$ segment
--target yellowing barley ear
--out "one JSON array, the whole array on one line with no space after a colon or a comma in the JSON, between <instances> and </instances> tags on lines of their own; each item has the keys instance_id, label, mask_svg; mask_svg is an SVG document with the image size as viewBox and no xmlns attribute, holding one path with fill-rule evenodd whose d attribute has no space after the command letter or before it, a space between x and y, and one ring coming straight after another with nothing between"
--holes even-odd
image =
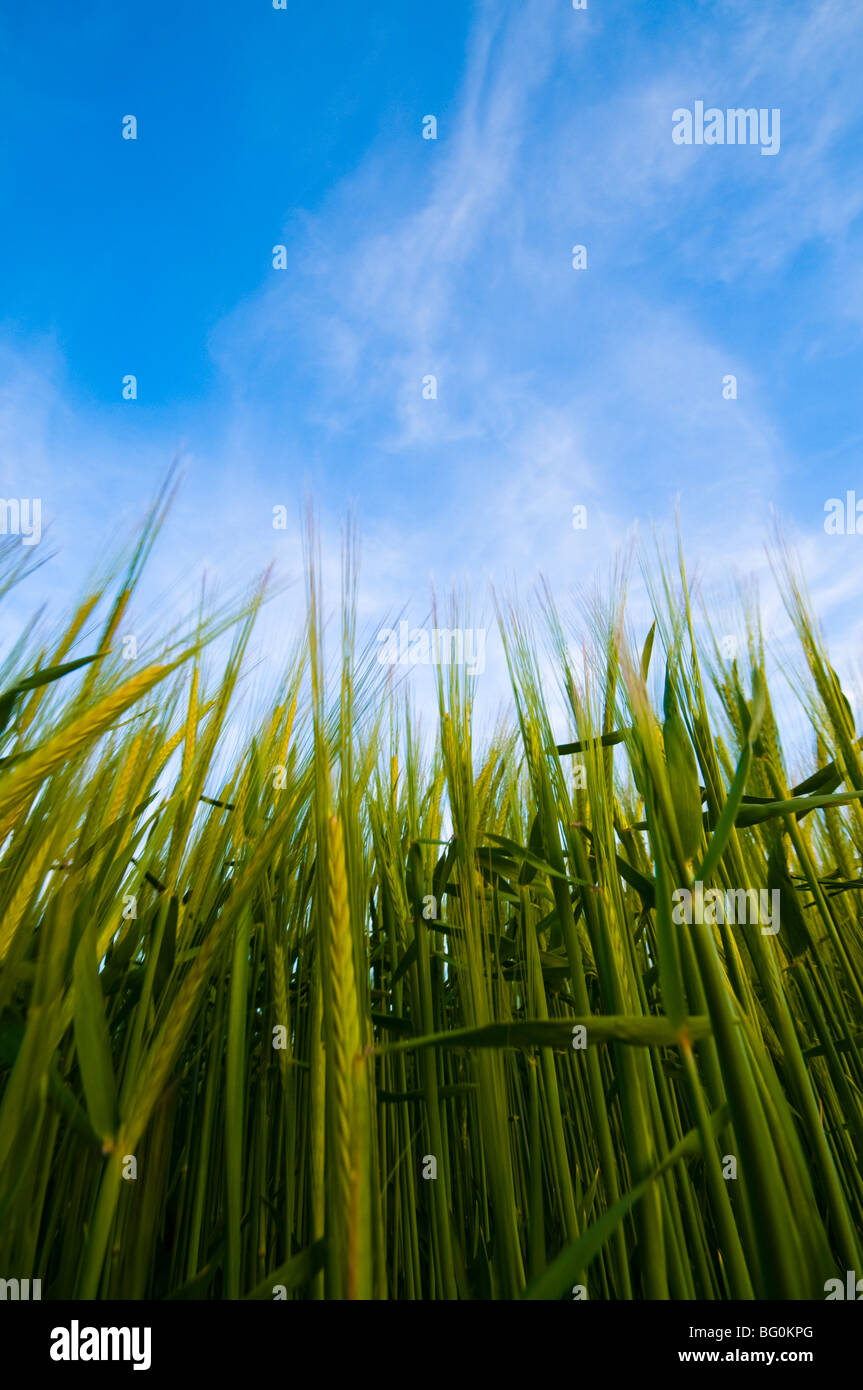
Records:
<instances>
[{"instance_id":1,"label":"yellowing barley ear","mask_svg":"<svg viewBox=\"0 0 863 1390\"><path fill-rule=\"evenodd\" d=\"M129 750L122 767L117 777L108 810L105 816L104 824L109 827L121 814L129 788L132 783L144 739L142 735L136 735L129 746ZM124 840L128 839L132 829L129 823L124 833Z\"/></svg>"},{"instance_id":2,"label":"yellowing barley ear","mask_svg":"<svg viewBox=\"0 0 863 1390\"><path fill-rule=\"evenodd\" d=\"M80 605L70 625L64 634L48 664L55 667L61 665L77 639L84 624L101 598L101 592L96 592L85 599ZM30 726L41 703L48 691L48 685L41 685L34 690L30 699L22 710L19 719L19 731L23 735Z\"/></svg>"},{"instance_id":3,"label":"yellowing barley ear","mask_svg":"<svg viewBox=\"0 0 863 1390\"><path fill-rule=\"evenodd\" d=\"M370 1194L369 1169L371 1147L369 1134L368 1061L364 1054L355 969L343 835L339 818L331 815L328 824L329 877L328 894L328 948L330 975L326 1027L330 1135L328 1139L329 1176L332 1187L332 1239L337 1245L336 1266L341 1296L364 1299L371 1296Z\"/></svg>"},{"instance_id":4,"label":"yellowing barley ear","mask_svg":"<svg viewBox=\"0 0 863 1390\"><path fill-rule=\"evenodd\" d=\"M352 1108L351 1063L360 1048L358 1005L353 960L346 873L342 832L338 817L331 816L328 825L329 869L328 902L328 947L330 978L330 1016L326 1033L328 1044L328 1071L332 1079L331 1123L333 1127L330 1154L341 1217L347 1222L350 1206L351 1128Z\"/></svg>"},{"instance_id":5,"label":"yellowing barley ear","mask_svg":"<svg viewBox=\"0 0 863 1390\"><path fill-rule=\"evenodd\" d=\"M70 760L82 753L145 693L169 674L175 666L154 665L124 683L80 715L46 742L39 750L20 764L9 776L0 792L0 835L5 835L18 817L39 790L46 778Z\"/></svg>"},{"instance_id":6,"label":"yellowing barley ear","mask_svg":"<svg viewBox=\"0 0 863 1390\"><path fill-rule=\"evenodd\" d=\"M183 741L185 737L185 726L172 736L163 746L155 757L151 775L154 778L166 763Z\"/></svg>"},{"instance_id":7,"label":"yellowing barley ear","mask_svg":"<svg viewBox=\"0 0 863 1390\"><path fill-rule=\"evenodd\" d=\"M4 959L24 913L38 895L39 887L54 847L54 839L47 834L41 845L28 864L27 870L16 887L0 920L0 963Z\"/></svg>"},{"instance_id":8,"label":"yellowing barley ear","mask_svg":"<svg viewBox=\"0 0 863 1390\"><path fill-rule=\"evenodd\" d=\"M280 766L286 767L291 736L297 708L297 696L295 695L289 710L278 761Z\"/></svg>"},{"instance_id":9,"label":"yellowing barley ear","mask_svg":"<svg viewBox=\"0 0 863 1390\"><path fill-rule=\"evenodd\" d=\"M186 786L191 773L193 763L198 719L198 697L199 673L197 665L193 671L186 722L184 733L184 743L181 772L181 786Z\"/></svg>"}]
</instances>

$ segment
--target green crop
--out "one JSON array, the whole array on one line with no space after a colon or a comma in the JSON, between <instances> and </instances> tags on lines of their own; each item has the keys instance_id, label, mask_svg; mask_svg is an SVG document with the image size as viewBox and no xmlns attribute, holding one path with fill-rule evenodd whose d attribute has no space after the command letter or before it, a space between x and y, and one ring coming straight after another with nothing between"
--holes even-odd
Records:
<instances>
[{"instance_id":1,"label":"green crop","mask_svg":"<svg viewBox=\"0 0 863 1390\"><path fill-rule=\"evenodd\" d=\"M0 666L0 1274L42 1278L46 1298L642 1299L822 1298L826 1280L863 1267L863 998L861 740L790 559L780 556L779 575L803 657L796 693L810 718L813 772L794 786L782 748L757 616L750 613L747 661L725 661L713 639L697 640L684 569L657 564L652 631L634 653L618 608L590 611L583 669L574 671L566 627L547 593L533 615L501 608L497 618L511 678L514 715L481 738L474 727L472 682L458 666L437 667L439 716L430 734L356 637L353 554L347 549L339 660L327 659L317 556L309 545L305 638L287 658L277 700L250 724L237 705L263 589L232 613L199 613L191 627L166 634L156 657L125 660L121 631L166 503L160 498L118 589L88 595L53 644L26 633ZM742 888L779 894L780 931L767 935L758 920L681 922L672 906L678 889L723 900ZM9 543L0 552L0 593L26 579ZM570 727L552 725L562 695Z\"/></svg>"}]
</instances>

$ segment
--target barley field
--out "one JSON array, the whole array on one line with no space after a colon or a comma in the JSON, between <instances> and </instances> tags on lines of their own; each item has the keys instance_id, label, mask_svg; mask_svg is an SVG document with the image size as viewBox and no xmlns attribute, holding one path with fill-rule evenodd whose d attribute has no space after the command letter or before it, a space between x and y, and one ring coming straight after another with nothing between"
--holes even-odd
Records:
<instances>
[{"instance_id":1,"label":"barley field","mask_svg":"<svg viewBox=\"0 0 863 1390\"><path fill-rule=\"evenodd\" d=\"M858 909L863 841L861 742L792 558L780 552L776 573L798 641L799 699L809 721L807 776L788 766L776 718L777 687L755 611L738 658L725 659L688 587L683 560L645 562L653 625L631 631L623 601L586 608L572 632L547 591L529 608L497 607L511 682L512 714L482 734L473 725L474 686L459 666L439 667L436 727L419 728L405 687L388 680L356 635L354 547L346 545L342 602L325 607L313 534L308 539L304 639L286 659L279 699L250 726L234 714L265 589L235 611L201 611L145 659L123 652L124 619L165 511L158 499L127 571L60 621L50 649L27 632L3 657L0 702L0 1269L42 1279L46 1299L692 1300L823 1298L827 1281L863 1267L863 937ZM28 581L9 542L1 552L3 592ZM720 905L753 906L742 922Z\"/></svg>"}]
</instances>

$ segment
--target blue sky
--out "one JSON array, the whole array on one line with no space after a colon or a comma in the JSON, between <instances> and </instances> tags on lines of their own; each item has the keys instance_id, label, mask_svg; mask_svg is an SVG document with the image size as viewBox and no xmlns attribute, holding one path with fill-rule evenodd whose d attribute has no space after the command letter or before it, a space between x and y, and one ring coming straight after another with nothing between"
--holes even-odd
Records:
<instances>
[{"instance_id":1,"label":"blue sky","mask_svg":"<svg viewBox=\"0 0 863 1390\"><path fill-rule=\"evenodd\" d=\"M637 526L670 524L678 496L687 548L708 583L766 571L763 549L774 507L800 550L821 616L844 661L857 662L862 538L824 535L824 502L863 485L863 95L863 9L844 0L779 3L593 0L580 12L568 0L300 5L148 2L5 8L0 15L0 189L0 479L4 498L41 496L54 559L33 577L27 602L65 597L134 525L177 450L184 451L185 483L154 568L154 594L191 592L203 568L229 586L276 562L286 578L301 574L300 515L308 491L319 508L327 576L337 574L340 518L353 507L363 536L362 614L373 625L406 603L419 621L427 610L429 581L529 586L541 566L561 595L590 583ZM781 110L781 150L767 159L756 146L677 146L671 138L673 111L695 104ZM272 530L275 504L288 506L288 531ZM138 400L121 399L125 374L138 377ZM121 139L124 115L137 116L138 140ZM573 505L588 507L587 530L571 528ZM573 245L587 246L587 270L572 269ZM425 115L437 117L438 140L421 138ZM725 375L738 377L737 400L722 399ZM287 269L272 268L273 245L286 245ZM437 400L422 398L425 375L437 376Z\"/></svg>"}]
</instances>

